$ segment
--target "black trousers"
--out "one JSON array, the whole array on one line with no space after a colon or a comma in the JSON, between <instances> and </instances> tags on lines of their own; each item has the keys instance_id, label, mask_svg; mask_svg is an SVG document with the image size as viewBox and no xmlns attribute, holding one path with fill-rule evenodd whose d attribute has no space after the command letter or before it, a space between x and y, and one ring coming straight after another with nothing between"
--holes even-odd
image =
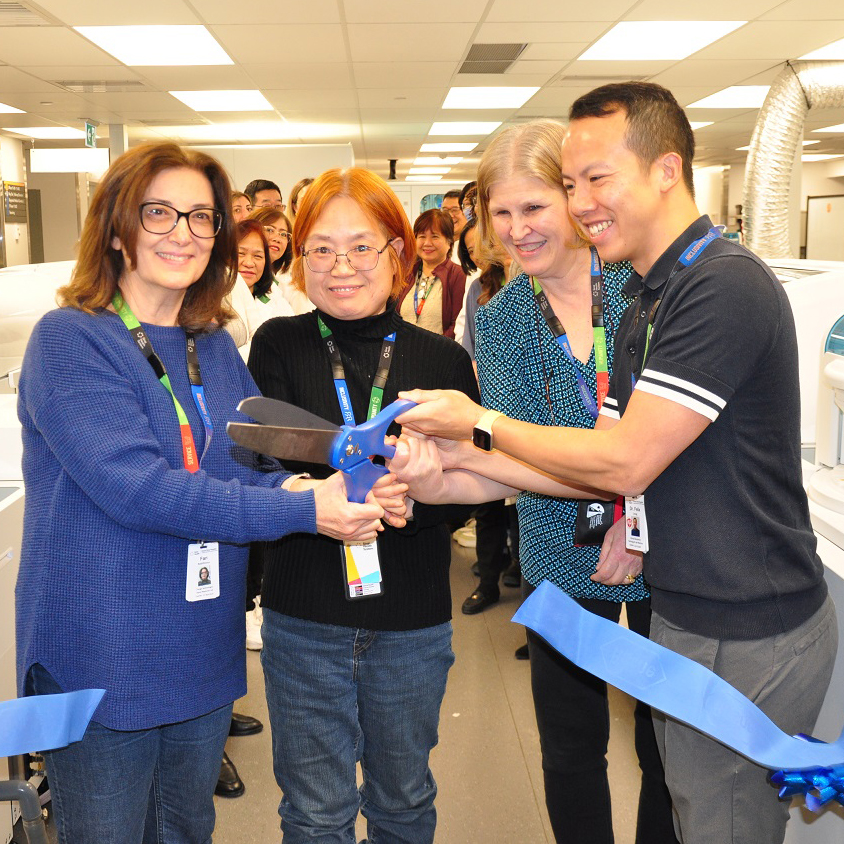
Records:
<instances>
[{"instance_id":1,"label":"black trousers","mask_svg":"<svg viewBox=\"0 0 844 844\"><path fill-rule=\"evenodd\" d=\"M532 688L541 747L547 809L556 840L560 844L610 844L614 841L606 757L609 734L609 717L606 683L579 668L552 648L532 631L528 631ZM635 745L642 774L636 837L637 844L675 844L671 804L657 747L649 707L637 701L635 709ZM650 624L649 600L626 603L628 623L631 629L647 638ZM591 599L576 599L585 609L618 622L621 605L615 602Z\"/></svg>"},{"instance_id":2,"label":"black trousers","mask_svg":"<svg viewBox=\"0 0 844 844\"><path fill-rule=\"evenodd\" d=\"M478 589L486 595L499 596L499 577L508 567L511 561L507 543L508 528L510 524L510 509L505 506L504 499L481 504L475 511L476 526L476 553L480 580Z\"/></svg>"}]
</instances>

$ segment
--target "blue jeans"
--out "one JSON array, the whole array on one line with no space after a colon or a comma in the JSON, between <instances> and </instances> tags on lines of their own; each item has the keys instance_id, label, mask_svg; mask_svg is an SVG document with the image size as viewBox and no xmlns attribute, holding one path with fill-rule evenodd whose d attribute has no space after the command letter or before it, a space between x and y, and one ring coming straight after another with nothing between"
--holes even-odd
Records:
<instances>
[{"instance_id":1,"label":"blue jeans","mask_svg":"<svg viewBox=\"0 0 844 844\"><path fill-rule=\"evenodd\" d=\"M115 731L91 720L83 739L64 748L44 753L59 842L65 844L210 844L215 822L213 795L231 719L232 706L228 705L189 721L138 731ZM63 690L41 665L34 665L29 674L27 692L35 695L59 693Z\"/></svg>"},{"instance_id":2,"label":"blue jeans","mask_svg":"<svg viewBox=\"0 0 844 844\"><path fill-rule=\"evenodd\" d=\"M355 844L355 819L360 809L366 819L369 844L430 844L434 841L436 785L428 765L430 750L437 744L439 712L453 655L450 623L411 631L374 631L329 625L297 619L264 608L262 660L273 740L274 772L283 795L279 808L284 844ZM359 791L356 785L356 763L360 761L364 779Z\"/></svg>"}]
</instances>

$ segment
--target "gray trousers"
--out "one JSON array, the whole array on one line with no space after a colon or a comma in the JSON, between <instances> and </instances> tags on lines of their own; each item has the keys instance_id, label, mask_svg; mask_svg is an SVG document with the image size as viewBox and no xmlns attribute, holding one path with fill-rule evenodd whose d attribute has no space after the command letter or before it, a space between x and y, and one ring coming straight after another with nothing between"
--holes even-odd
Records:
<instances>
[{"instance_id":1,"label":"gray trousers","mask_svg":"<svg viewBox=\"0 0 844 844\"><path fill-rule=\"evenodd\" d=\"M768 771L699 732L654 710L653 719L659 750L664 762L666 782L672 799L677 837L684 844L782 844L789 810L789 801L779 801L776 788L768 782ZM652 613L650 639L707 667L745 694L786 734L811 733L823 703L835 661L838 637L835 607L830 597L807 622L786 633L758 640L717 640L691 633Z\"/></svg>"}]
</instances>

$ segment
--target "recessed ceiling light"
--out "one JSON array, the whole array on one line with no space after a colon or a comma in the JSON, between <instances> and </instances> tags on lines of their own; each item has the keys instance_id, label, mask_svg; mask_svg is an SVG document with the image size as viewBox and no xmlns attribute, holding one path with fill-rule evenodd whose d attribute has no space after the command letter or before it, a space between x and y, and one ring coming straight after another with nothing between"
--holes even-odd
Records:
<instances>
[{"instance_id":1,"label":"recessed ceiling light","mask_svg":"<svg viewBox=\"0 0 844 844\"><path fill-rule=\"evenodd\" d=\"M273 111L273 107L259 90L208 90L206 91L169 91L170 94L194 110L200 112L227 111Z\"/></svg>"},{"instance_id":2,"label":"recessed ceiling light","mask_svg":"<svg viewBox=\"0 0 844 844\"><path fill-rule=\"evenodd\" d=\"M690 121L690 125L693 131L711 125L713 125L713 121L705 122L698 122Z\"/></svg>"},{"instance_id":3,"label":"recessed ceiling light","mask_svg":"<svg viewBox=\"0 0 844 844\"><path fill-rule=\"evenodd\" d=\"M819 162L844 157L844 154L819 154L815 153L813 154L806 154L802 155L801 160L804 162Z\"/></svg>"},{"instance_id":4,"label":"recessed ceiling light","mask_svg":"<svg viewBox=\"0 0 844 844\"><path fill-rule=\"evenodd\" d=\"M584 53L577 60L625 60L629 61L644 60L677 60L685 58L744 25L747 21L685 21L632 21L618 23Z\"/></svg>"},{"instance_id":5,"label":"recessed ceiling light","mask_svg":"<svg viewBox=\"0 0 844 844\"><path fill-rule=\"evenodd\" d=\"M0 104L0 113L25 113L24 111L14 107L1 103Z\"/></svg>"},{"instance_id":6,"label":"recessed ceiling light","mask_svg":"<svg viewBox=\"0 0 844 844\"><path fill-rule=\"evenodd\" d=\"M747 109L760 108L771 86L757 85L740 85L738 86L731 86L686 106L686 108L742 108Z\"/></svg>"},{"instance_id":7,"label":"recessed ceiling light","mask_svg":"<svg viewBox=\"0 0 844 844\"><path fill-rule=\"evenodd\" d=\"M825 46L800 57L800 60L840 60L844 59L844 39L840 39Z\"/></svg>"},{"instance_id":8,"label":"recessed ceiling light","mask_svg":"<svg viewBox=\"0 0 844 844\"><path fill-rule=\"evenodd\" d=\"M438 174L442 175L448 173L451 168L447 167L412 167L407 171L411 174L418 175L434 175Z\"/></svg>"},{"instance_id":9,"label":"recessed ceiling light","mask_svg":"<svg viewBox=\"0 0 844 844\"><path fill-rule=\"evenodd\" d=\"M433 143L424 143L420 148L420 152L427 153L452 152L467 152L473 150L478 144L478 142L471 142L442 143L437 142Z\"/></svg>"},{"instance_id":10,"label":"recessed ceiling light","mask_svg":"<svg viewBox=\"0 0 844 844\"><path fill-rule=\"evenodd\" d=\"M442 176L438 175L434 176L409 175L405 177L405 181L415 181L430 182L442 180Z\"/></svg>"},{"instance_id":11,"label":"recessed ceiling light","mask_svg":"<svg viewBox=\"0 0 844 844\"><path fill-rule=\"evenodd\" d=\"M447 122L434 122L429 131L429 136L444 135L488 135L500 126L501 122Z\"/></svg>"},{"instance_id":12,"label":"recessed ceiling light","mask_svg":"<svg viewBox=\"0 0 844 844\"><path fill-rule=\"evenodd\" d=\"M449 91L442 106L443 109L477 109L516 108L520 107L538 91L539 87L452 87Z\"/></svg>"},{"instance_id":13,"label":"recessed ceiling light","mask_svg":"<svg viewBox=\"0 0 844 844\"><path fill-rule=\"evenodd\" d=\"M78 26L73 29L125 64L131 66L179 66L202 65L229 65L234 63L204 26L196 25L132 25L128 26Z\"/></svg>"},{"instance_id":14,"label":"recessed ceiling light","mask_svg":"<svg viewBox=\"0 0 844 844\"><path fill-rule=\"evenodd\" d=\"M812 130L815 133L844 133L844 123L818 129Z\"/></svg>"},{"instance_id":15,"label":"recessed ceiling light","mask_svg":"<svg viewBox=\"0 0 844 844\"><path fill-rule=\"evenodd\" d=\"M453 157L449 156L445 157L439 157L431 156L429 157L418 157L413 161L413 165L422 166L452 166L458 164L463 161L463 157Z\"/></svg>"},{"instance_id":16,"label":"recessed ceiling light","mask_svg":"<svg viewBox=\"0 0 844 844\"><path fill-rule=\"evenodd\" d=\"M83 139L87 136L84 131L67 127L9 127L1 130L10 133L36 139L49 140L60 140Z\"/></svg>"},{"instance_id":17,"label":"recessed ceiling light","mask_svg":"<svg viewBox=\"0 0 844 844\"><path fill-rule=\"evenodd\" d=\"M802 140L802 146L807 146L821 143L819 140ZM747 145L742 147L736 148L737 151L749 151L750 147L751 146Z\"/></svg>"}]
</instances>

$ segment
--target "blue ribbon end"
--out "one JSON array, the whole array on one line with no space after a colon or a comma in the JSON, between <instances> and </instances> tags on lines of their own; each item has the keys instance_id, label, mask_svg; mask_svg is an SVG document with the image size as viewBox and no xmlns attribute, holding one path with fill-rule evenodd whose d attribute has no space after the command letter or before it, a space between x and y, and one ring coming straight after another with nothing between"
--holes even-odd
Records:
<instances>
[{"instance_id":1,"label":"blue ribbon end","mask_svg":"<svg viewBox=\"0 0 844 844\"><path fill-rule=\"evenodd\" d=\"M793 771L780 770L771 773L771 783L780 787L778 794L781 799L788 799L799 794L804 794L807 808L817 813L827 804L834 800L844 805L844 764L831 767L819 767Z\"/></svg>"}]
</instances>

